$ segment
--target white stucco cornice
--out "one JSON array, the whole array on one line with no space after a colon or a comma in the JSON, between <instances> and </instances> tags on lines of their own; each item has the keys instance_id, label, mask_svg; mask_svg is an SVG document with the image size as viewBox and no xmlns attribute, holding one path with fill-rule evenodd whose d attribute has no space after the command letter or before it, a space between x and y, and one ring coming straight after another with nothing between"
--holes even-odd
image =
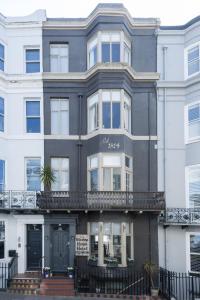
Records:
<instances>
[{"instance_id":1,"label":"white stucco cornice","mask_svg":"<svg viewBox=\"0 0 200 300\"><path fill-rule=\"evenodd\" d=\"M157 81L157 87L160 88L186 88L191 86L194 85L200 84L200 75L198 75L186 80L180 81L173 81L163 80Z\"/></svg>"},{"instance_id":2,"label":"white stucco cornice","mask_svg":"<svg viewBox=\"0 0 200 300\"><path fill-rule=\"evenodd\" d=\"M43 23L46 19L46 11L44 10L36 10L35 12L27 16L17 17L6 17L0 13L0 23L3 27L8 28L30 27L35 27L42 26L42 21Z\"/></svg>"},{"instance_id":3,"label":"white stucco cornice","mask_svg":"<svg viewBox=\"0 0 200 300\"><path fill-rule=\"evenodd\" d=\"M96 74L101 71L106 72L113 72L126 71L131 78L136 81L152 81L159 80L159 74L155 72L137 72L133 70L133 68L123 63L112 63L104 64L98 63L100 64L97 64L92 68L85 72L80 72L56 73L48 72L43 74L42 76L43 80L57 81L81 81L88 80L88 79Z\"/></svg>"}]
</instances>

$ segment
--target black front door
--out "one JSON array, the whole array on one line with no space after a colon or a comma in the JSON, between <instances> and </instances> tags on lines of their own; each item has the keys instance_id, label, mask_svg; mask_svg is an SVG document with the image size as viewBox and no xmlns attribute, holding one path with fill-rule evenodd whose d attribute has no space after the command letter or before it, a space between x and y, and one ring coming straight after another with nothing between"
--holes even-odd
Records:
<instances>
[{"instance_id":1,"label":"black front door","mask_svg":"<svg viewBox=\"0 0 200 300\"><path fill-rule=\"evenodd\" d=\"M34 225L30 224L32 225L27 225L27 269L30 270L35 270L40 269L41 265L42 253L42 225Z\"/></svg>"},{"instance_id":2,"label":"black front door","mask_svg":"<svg viewBox=\"0 0 200 300\"><path fill-rule=\"evenodd\" d=\"M64 224L61 224L57 225L52 225L52 256L51 254L52 259L51 263L51 267L54 272L66 272L68 266L69 260L69 255L68 257L69 251L68 243L69 241L69 226Z\"/></svg>"}]
</instances>

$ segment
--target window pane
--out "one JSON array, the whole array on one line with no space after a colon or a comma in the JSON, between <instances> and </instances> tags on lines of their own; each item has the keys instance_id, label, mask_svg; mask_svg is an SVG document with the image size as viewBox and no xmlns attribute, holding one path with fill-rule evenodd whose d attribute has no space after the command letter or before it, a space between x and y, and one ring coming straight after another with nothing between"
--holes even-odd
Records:
<instances>
[{"instance_id":1,"label":"window pane","mask_svg":"<svg viewBox=\"0 0 200 300\"><path fill-rule=\"evenodd\" d=\"M99 231L99 226L97 222L91 222L90 225L90 233L93 235L98 235Z\"/></svg>"},{"instance_id":2,"label":"window pane","mask_svg":"<svg viewBox=\"0 0 200 300\"><path fill-rule=\"evenodd\" d=\"M103 102L102 106L103 104L103 128L111 128L111 123L110 125L111 117L111 103L107 102Z\"/></svg>"},{"instance_id":3,"label":"window pane","mask_svg":"<svg viewBox=\"0 0 200 300\"><path fill-rule=\"evenodd\" d=\"M105 62L110 62L110 43L102 43L102 62L107 63Z\"/></svg>"},{"instance_id":4,"label":"window pane","mask_svg":"<svg viewBox=\"0 0 200 300\"><path fill-rule=\"evenodd\" d=\"M130 66L131 62L131 51L129 47L125 44L124 45L124 62L129 64Z\"/></svg>"},{"instance_id":5,"label":"window pane","mask_svg":"<svg viewBox=\"0 0 200 300\"><path fill-rule=\"evenodd\" d=\"M4 243L6 243L4 241L0 241L0 259L3 259L4 257L5 247Z\"/></svg>"},{"instance_id":6,"label":"window pane","mask_svg":"<svg viewBox=\"0 0 200 300\"><path fill-rule=\"evenodd\" d=\"M51 65L51 72L59 72L59 64L58 57L54 56L51 56L51 63L50 61Z\"/></svg>"},{"instance_id":7,"label":"window pane","mask_svg":"<svg viewBox=\"0 0 200 300\"><path fill-rule=\"evenodd\" d=\"M113 191L120 191L121 189L121 169L119 168L113 168Z\"/></svg>"},{"instance_id":8,"label":"window pane","mask_svg":"<svg viewBox=\"0 0 200 300\"><path fill-rule=\"evenodd\" d=\"M192 253L196 253L200 254L200 235L191 235L190 238L190 252Z\"/></svg>"},{"instance_id":9,"label":"window pane","mask_svg":"<svg viewBox=\"0 0 200 300\"><path fill-rule=\"evenodd\" d=\"M89 53L89 67L91 67L97 63L97 46L96 46L92 48Z\"/></svg>"},{"instance_id":10,"label":"window pane","mask_svg":"<svg viewBox=\"0 0 200 300\"><path fill-rule=\"evenodd\" d=\"M29 116L40 116L40 102L38 101L27 101L26 104L26 115Z\"/></svg>"},{"instance_id":11,"label":"window pane","mask_svg":"<svg viewBox=\"0 0 200 300\"><path fill-rule=\"evenodd\" d=\"M89 107L89 132L93 131L98 128L98 105L96 102L93 106Z\"/></svg>"},{"instance_id":12,"label":"window pane","mask_svg":"<svg viewBox=\"0 0 200 300\"><path fill-rule=\"evenodd\" d=\"M54 183L52 183L52 190L58 190L56 191L63 190L68 191L69 189L69 159L67 158L52 158L51 161L51 167L54 175L56 179Z\"/></svg>"},{"instance_id":13,"label":"window pane","mask_svg":"<svg viewBox=\"0 0 200 300\"><path fill-rule=\"evenodd\" d=\"M99 157L95 156L91 158L90 159L90 168L97 168L98 166L98 158Z\"/></svg>"},{"instance_id":14,"label":"window pane","mask_svg":"<svg viewBox=\"0 0 200 300\"><path fill-rule=\"evenodd\" d=\"M38 49L27 49L26 52L26 61L39 61L40 59L40 50Z\"/></svg>"},{"instance_id":15,"label":"window pane","mask_svg":"<svg viewBox=\"0 0 200 300\"><path fill-rule=\"evenodd\" d=\"M4 47L1 43L0 46L0 60L1 58L3 62L4 59Z\"/></svg>"},{"instance_id":16,"label":"window pane","mask_svg":"<svg viewBox=\"0 0 200 300\"><path fill-rule=\"evenodd\" d=\"M188 111L188 118L189 122L190 122L200 119L200 105L197 105L190 107Z\"/></svg>"},{"instance_id":17,"label":"window pane","mask_svg":"<svg viewBox=\"0 0 200 300\"><path fill-rule=\"evenodd\" d=\"M98 189L98 169L94 169L96 170L91 170L90 173L90 185L91 185L90 187L91 191L97 191Z\"/></svg>"},{"instance_id":18,"label":"window pane","mask_svg":"<svg viewBox=\"0 0 200 300\"><path fill-rule=\"evenodd\" d=\"M200 207L200 168L198 167L194 167L196 168L190 168L189 171L189 196L190 206L193 207Z\"/></svg>"},{"instance_id":19,"label":"window pane","mask_svg":"<svg viewBox=\"0 0 200 300\"><path fill-rule=\"evenodd\" d=\"M55 111L51 112L51 134L59 134L59 113L60 112Z\"/></svg>"},{"instance_id":20,"label":"window pane","mask_svg":"<svg viewBox=\"0 0 200 300\"><path fill-rule=\"evenodd\" d=\"M61 127L60 132L62 134L68 134L69 132L69 115L68 111L61 111L60 118Z\"/></svg>"},{"instance_id":21,"label":"window pane","mask_svg":"<svg viewBox=\"0 0 200 300\"><path fill-rule=\"evenodd\" d=\"M27 190L30 191L38 191L41 189L40 172L40 159L29 159L28 161L27 159L26 165L27 183Z\"/></svg>"},{"instance_id":22,"label":"window pane","mask_svg":"<svg viewBox=\"0 0 200 300\"><path fill-rule=\"evenodd\" d=\"M120 128L120 103L114 102L112 104L112 128Z\"/></svg>"},{"instance_id":23,"label":"window pane","mask_svg":"<svg viewBox=\"0 0 200 300\"><path fill-rule=\"evenodd\" d=\"M4 99L2 98L0 98L0 114L4 114Z\"/></svg>"},{"instance_id":24,"label":"window pane","mask_svg":"<svg viewBox=\"0 0 200 300\"><path fill-rule=\"evenodd\" d=\"M190 123L189 126L189 138L193 138L198 137L200 136L200 119L199 121L195 121Z\"/></svg>"},{"instance_id":25,"label":"window pane","mask_svg":"<svg viewBox=\"0 0 200 300\"><path fill-rule=\"evenodd\" d=\"M27 133L40 133L40 118L27 118Z\"/></svg>"},{"instance_id":26,"label":"window pane","mask_svg":"<svg viewBox=\"0 0 200 300\"><path fill-rule=\"evenodd\" d=\"M0 70L4 71L4 62L1 58L0 61Z\"/></svg>"},{"instance_id":27,"label":"window pane","mask_svg":"<svg viewBox=\"0 0 200 300\"><path fill-rule=\"evenodd\" d=\"M113 223L113 234L116 235L121 235L121 223Z\"/></svg>"},{"instance_id":28,"label":"window pane","mask_svg":"<svg viewBox=\"0 0 200 300\"><path fill-rule=\"evenodd\" d=\"M126 254L127 260L128 258L131 259L131 237L130 236L126 236Z\"/></svg>"},{"instance_id":29,"label":"window pane","mask_svg":"<svg viewBox=\"0 0 200 300\"><path fill-rule=\"evenodd\" d=\"M114 259L115 257L120 265L121 263L121 236L119 235L113 235L113 249Z\"/></svg>"},{"instance_id":30,"label":"window pane","mask_svg":"<svg viewBox=\"0 0 200 300\"><path fill-rule=\"evenodd\" d=\"M103 158L103 166L121 167L119 166L121 166L121 159L120 155L104 155Z\"/></svg>"},{"instance_id":31,"label":"window pane","mask_svg":"<svg viewBox=\"0 0 200 300\"><path fill-rule=\"evenodd\" d=\"M60 67L58 71L60 72L67 73L68 71L68 57L64 56L63 56L61 57L60 58Z\"/></svg>"},{"instance_id":32,"label":"window pane","mask_svg":"<svg viewBox=\"0 0 200 300\"><path fill-rule=\"evenodd\" d=\"M5 186L5 162L4 160L0 160L0 191L3 191Z\"/></svg>"},{"instance_id":33,"label":"window pane","mask_svg":"<svg viewBox=\"0 0 200 300\"><path fill-rule=\"evenodd\" d=\"M26 72L29 73L33 73L40 72L40 63L34 62L32 63L26 63Z\"/></svg>"},{"instance_id":34,"label":"window pane","mask_svg":"<svg viewBox=\"0 0 200 300\"><path fill-rule=\"evenodd\" d=\"M94 257L98 257L98 235L91 235L90 238L90 242L91 256Z\"/></svg>"},{"instance_id":35,"label":"window pane","mask_svg":"<svg viewBox=\"0 0 200 300\"><path fill-rule=\"evenodd\" d=\"M103 171L103 185L104 191L110 191L111 189L111 169L109 168L104 168Z\"/></svg>"},{"instance_id":36,"label":"window pane","mask_svg":"<svg viewBox=\"0 0 200 300\"><path fill-rule=\"evenodd\" d=\"M199 46L197 46L188 51L188 62L190 62L191 61L199 58Z\"/></svg>"},{"instance_id":37,"label":"window pane","mask_svg":"<svg viewBox=\"0 0 200 300\"><path fill-rule=\"evenodd\" d=\"M193 255L189 256L191 257L191 271L198 272L200 272L200 255Z\"/></svg>"},{"instance_id":38,"label":"window pane","mask_svg":"<svg viewBox=\"0 0 200 300\"><path fill-rule=\"evenodd\" d=\"M111 44L112 48L112 62L120 62L120 43L113 43Z\"/></svg>"},{"instance_id":39,"label":"window pane","mask_svg":"<svg viewBox=\"0 0 200 300\"><path fill-rule=\"evenodd\" d=\"M199 60L195 60L197 61L194 61L188 64L188 75L191 75L197 72L199 72Z\"/></svg>"}]
</instances>

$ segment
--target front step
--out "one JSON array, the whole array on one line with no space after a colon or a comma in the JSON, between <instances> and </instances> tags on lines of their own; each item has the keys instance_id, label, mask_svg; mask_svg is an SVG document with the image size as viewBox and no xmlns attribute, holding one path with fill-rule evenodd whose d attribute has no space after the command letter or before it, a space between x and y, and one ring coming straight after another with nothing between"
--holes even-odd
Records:
<instances>
[{"instance_id":1,"label":"front step","mask_svg":"<svg viewBox=\"0 0 200 300\"><path fill-rule=\"evenodd\" d=\"M38 293L40 286L41 279L39 278L28 278L27 275L26 273L23 279L23 275L18 276L12 279L10 283L10 285L8 291L10 293L26 295L34 295Z\"/></svg>"},{"instance_id":2,"label":"front step","mask_svg":"<svg viewBox=\"0 0 200 300\"><path fill-rule=\"evenodd\" d=\"M41 295L54 296L75 296L74 285L74 280L66 278L61 278L57 277L59 278L43 279L41 283L40 288L39 294Z\"/></svg>"}]
</instances>

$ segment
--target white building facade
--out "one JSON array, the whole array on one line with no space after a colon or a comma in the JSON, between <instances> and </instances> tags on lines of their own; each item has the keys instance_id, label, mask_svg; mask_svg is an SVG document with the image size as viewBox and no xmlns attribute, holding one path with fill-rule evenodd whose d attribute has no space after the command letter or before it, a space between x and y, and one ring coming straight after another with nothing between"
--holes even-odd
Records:
<instances>
[{"instance_id":1,"label":"white building facade","mask_svg":"<svg viewBox=\"0 0 200 300\"><path fill-rule=\"evenodd\" d=\"M170 270L181 272L200 272L200 254L199 250L200 242L200 20L198 17L183 26L160 27L158 34L158 47L157 55L158 71L161 75L158 84L158 133L159 137L158 148L158 189L164 189L166 201L166 212L159 229L159 239L160 265Z\"/></svg>"},{"instance_id":2,"label":"white building facade","mask_svg":"<svg viewBox=\"0 0 200 300\"><path fill-rule=\"evenodd\" d=\"M43 164L44 149L43 126L43 97L42 72L42 21L46 19L44 11L37 11L28 17L11 18L0 15L0 190L5 192L1 194L1 205L5 207L9 206L21 209L26 205L33 205L36 198L34 190L40 190L40 181L39 174L40 168ZM25 249L27 244L26 239L25 224L43 224L43 217L39 215L27 214L9 215L1 213L0 216L1 223L0 244L0 257L1 261L7 261L9 258L9 249L16 250L19 255L19 272L24 272L26 268Z\"/></svg>"}]
</instances>

